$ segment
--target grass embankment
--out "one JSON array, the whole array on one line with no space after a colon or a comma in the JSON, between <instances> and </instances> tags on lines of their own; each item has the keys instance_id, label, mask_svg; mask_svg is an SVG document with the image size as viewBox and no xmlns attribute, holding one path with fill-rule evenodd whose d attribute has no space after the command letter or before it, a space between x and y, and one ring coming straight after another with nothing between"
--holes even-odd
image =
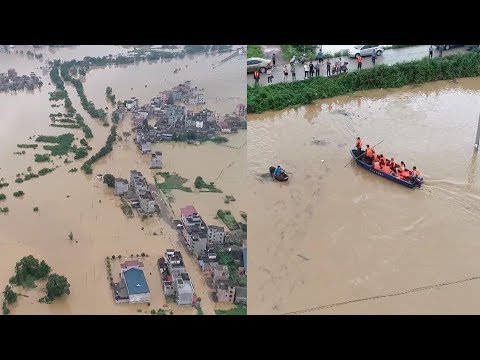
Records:
<instances>
[{"instance_id":1,"label":"grass embankment","mask_svg":"<svg viewBox=\"0 0 480 360\"><path fill-rule=\"evenodd\" d=\"M215 314L218 315L242 315L246 316L247 314L247 307L243 305L236 305L235 308L228 310L215 310Z\"/></svg>"},{"instance_id":2,"label":"grass embankment","mask_svg":"<svg viewBox=\"0 0 480 360\"><path fill-rule=\"evenodd\" d=\"M115 142L117 134L116 131L116 125L112 125L110 130L110 134L107 139L105 146L104 146L94 155L82 165L81 170L85 172L86 174L90 174L94 171L92 167L94 163L100 159L105 156L113 150L113 143Z\"/></svg>"},{"instance_id":3,"label":"grass embankment","mask_svg":"<svg viewBox=\"0 0 480 360\"><path fill-rule=\"evenodd\" d=\"M235 230L239 229L239 225L234 217L229 210L225 211L221 209L217 211L217 215L224 223L228 228L230 230Z\"/></svg>"},{"instance_id":4,"label":"grass embankment","mask_svg":"<svg viewBox=\"0 0 480 360\"><path fill-rule=\"evenodd\" d=\"M182 177L175 173L170 174L169 172L159 172L155 175L159 175L164 178L164 182L160 183L157 180L156 176L154 177L155 181L156 187L164 192L170 190L179 190L187 192L192 192L192 189L190 187L186 187L182 184L187 183L188 179Z\"/></svg>"},{"instance_id":5,"label":"grass embankment","mask_svg":"<svg viewBox=\"0 0 480 360\"><path fill-rule=\"evenodd\" d=\"M259 113L272 110L279 110L289 107L310 104L313 100L343 95L356 91L386 88L397 88L408 85L420 84L432 81L453 79L455 78L480 76L480 51L474 51L470 53L454 55L442 58L426 59L396 64L391 66L379 65L374 68L351 72L329 77L317 77L301 81L275 84L268 86L247 87L247 113Z\"/></svg>"},{"instance_id":6,"label":"grass embankment","mask_svg":"<svg viewBox=\"0 0 480 360\"><path fill-rule=\"evenodd\" d=\"M262 50L260 45L247 45L247 58L258 57L260 58L264 58L264 54Z\"/></svg>"},{"instance_id":7,"label":"grass embankment","mask_svg":"<svg viewBox=\"0 0 480 360\"><path fill-rule=\"evenodd\" d=\"M211 192L222 193L222 190L216 188L214 182L206 183L201 176L198 176L195 181L194 186L195 184L195 188L200 189L200 192ZM202 189L206 189L207 190L202 190Z\"/></svg>"}]
</instances>

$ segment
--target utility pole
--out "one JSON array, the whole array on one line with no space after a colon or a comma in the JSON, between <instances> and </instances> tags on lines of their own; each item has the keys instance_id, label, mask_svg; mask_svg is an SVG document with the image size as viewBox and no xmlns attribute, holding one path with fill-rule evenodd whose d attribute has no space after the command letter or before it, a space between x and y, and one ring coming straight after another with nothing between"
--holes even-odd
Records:
<instances>
[{"instance_id":1,"label":"utility pole","mask_svg":"<svg viewBox=\"0 0 480 360\"><path fill-rule=\"evenodd\" d=\"M475 144L475 151L477 151L479 150L480 136L480 115L479 118L477 129Z\"/></svg>"}]
</instances>

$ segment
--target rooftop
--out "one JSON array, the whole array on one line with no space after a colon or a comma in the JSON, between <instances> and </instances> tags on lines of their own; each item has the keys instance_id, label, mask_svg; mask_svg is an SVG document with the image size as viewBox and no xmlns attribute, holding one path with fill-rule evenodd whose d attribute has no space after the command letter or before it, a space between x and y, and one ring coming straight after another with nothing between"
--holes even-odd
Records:
<instances>
[{"instance_id":1,"label":"rooftop","mask_svg":"<svg viewBox=\"0 0 480 360\"><path fill-rule=\"evenodd\" d=\"M213 225L210 225L208 226L209 228L210 229L218 231L224 231L224 227Z\"/></svg>"},{"instance_id":2,"label":"rooftop","mask_svg":"<svg viewBox=\"0 0 480 360\"><path fill-rule=\"evenodd\" d=\"M128 291L129 295L138 294L149 293L149 289L143 271L135 268L131 268L131 269L124 271L124 276Z\"/></svg>"},{"instance_id":3,"label":"rooftop","mask_svg":"<svg viewBox=\"0 0 480 360\"><path fill-rule=\"evenodd\" d=\"M187 205L185 208L181 208L180 210L182 215L185 217L186 217L190 216L194 214L198 214L195 208L191 205Z\"/></svg>"},{"instance_id":4,"label":"rooftop","mask_svg":"<svg viewBox=\"0 0 480 360\"><path fill-rule=\"evenodd\" d=\"M120 265L122 269L126 269L130 267L139 267L143 268L144 266L143 262L136 260L129 260L127 261L126 261Z\"/></svg>"},{"instance_id":5,"label":"rooftop","mask_svg":"<svg viewBox=\"0 0 480 360\"><path fill-rule=\"evenodd\" d=\"M152 194L150 192L146 191L147 192L144 192L139 195L140 199L149 200L154 200Z\"/></svg>"},{"instance_id":6,"label":"rooftop","mask_svg":"<svg viewBox=\"0 0 480 360\"><path fill-rule=\"evenodd\" d=\"M232 282L228 281L220 281L217 286L218 289L224 290L228 290L228 287L232 287Z\"/></svg>"}]
</instances>

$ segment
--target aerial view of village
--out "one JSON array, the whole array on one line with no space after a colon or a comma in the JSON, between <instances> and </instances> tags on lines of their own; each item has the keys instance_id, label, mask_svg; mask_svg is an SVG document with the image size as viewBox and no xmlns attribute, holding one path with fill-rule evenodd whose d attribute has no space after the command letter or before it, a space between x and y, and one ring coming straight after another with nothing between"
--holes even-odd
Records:
<instances>
[{"instance_id":1,"label":"aerial view of village","mask_svg":"<svg viewBox=\"0 0 480 360\"><path fill-rule=\"evenodd\" d=\"M47 45L0 45L0 113L2 120L0 139L0 280L3 314L56 314L247 315L247 218L245 177L247 173L246 94L247 79L245 75L246 46L216 45L163 45L153 46L81 45L77 46Z\"/></svg>"}]
</instances>

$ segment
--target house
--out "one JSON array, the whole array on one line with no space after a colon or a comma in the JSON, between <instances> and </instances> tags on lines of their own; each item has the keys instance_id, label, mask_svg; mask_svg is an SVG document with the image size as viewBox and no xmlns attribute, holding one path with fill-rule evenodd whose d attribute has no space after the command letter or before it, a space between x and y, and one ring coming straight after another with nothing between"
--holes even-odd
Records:
<instances>
[{"instance_id":1,"label":"house","mask_svg":"<svg viewBox=\"0 0 480 360\"><path fill-rule=\"evenodd\" d=\"M188 273L183 272L181 273L177 273L173 275L173 285L175 292L175 298L178 305L193 305L194 291L193 285L189 277Z\"/></svg>"},{"instance_id":2,"label":"house","mask_svg":"<svg viewBox=\"0 0 480 360\"><path fill-rule=\"evenodd\" d=\"M151 155L151 163L150 168L153 169L157 169L162 168L162 153L161 151L157 151Z\"/></svg>"},{"instance_id":3,"label":"house","mask_svg":"<svg viewBox=\"0 0 480 360\"><path fill-rule=\"evenodd\" d=\"M224 227L221 227L213 225L209 225L208 228L207 235L208 233L208 242L210 245L217 244L223 244L225 239L225 234Z\"/></svg>"},{"instance_id":4,"label":"house","mask_svg":"<svg viewBox=\"0 0 480 360\"><path fill-rule=\"evenodd\" d=\"M160 93L159 97L162 102L165 103L168 101L170 93L169 91L164 91Z\"/></svg>"},{"instance_id":5,"label":"house","mask_svg":"<svg viewBox=\"0 0 480 360\"><path fill-rule=\"evenodd\" d=\"M139 197L140 201L140 208L146 213L153 213L155 210L155 206L156 204L154 199L152 195L149 191L144 192L140 193Z\"/></svg>"},{"instance_id":6,"label":"house","mask_svg":"<svg viewBox=\"0 0 480 360\"><path fill-rule=\"evenodd\" d=\"M189 226L193 226L201 223L202 221L201 217L198 214L197 210L192 205L188 205L184 208L180 208L181 217L181 221L184 226L185 227Z\"/></svg>"},{"instance_id":7,"label":"house","mask_svg":"<svg viewBox=\"0 0 480 360\"><path fill-rule=\"evenodd\" d=\"M149 153L151 152L151 143L149 142L142 142L140 147L141 149L142 154Z\"/></svg>"},{"instance_id":8,"label":"house","mask_svg":"<svg viewBox=\"0 0 480 360\"><path fill-rule=\"evenodd\" d=\"M192 252L197 256L201 256L206 252L207 246L207 234L206 225L202 220L202 224L198 226L184 227L183 229L183 233L188 249Z\"/></svg>"},{"instance_id":9,"label":"house","mask_svg":"<svg viewBox=\"0 0 480 360\"><path fill-rule=\"evenodd\" d=\"M148 190L148 186L146 181L141 172L139 172L135 170L131 170L130 173L130 184L131 188L135 191L138 196L142 190L144 192Z\"/></svg>"},{"instance_id":10,"label":"house","mask_svg":"<svg viewBox=\"0 0 480 360\"><path fill-rule=\"evenodd\" d=\"M217 301L223 303L233 303L235 299L235 288L230 281L220 281L217 285L216 291Z\"/></svg>"},{"instance_id":11,"label":"house","mask_svg":"<svg viewBox=\"0 0 480 360\"><path fill-rule=\"evenodd\" d=\"M114 193L116 196L120 196L126 193L128 193L129 189L129 185L127 180L125 179L119 178L115 178L115 188Z\"/></svg>"},{"instance_id":12,"label":"house","mask_svg":"<svg viewBox=\"0 0 480 360\"><path fill-rule=\"evenodd\" d=\"M124 282L125 283L130 303L146 303L150 302L150 291L144 275L143 268L144 266L142 262L134 260L136 261L127 261L121 265L121 277Z\"/></svg>"},{"instance_id":13,"label":"house","mask_svg":"<svg viewBox=\"0 0 480 360\"><path fill-rule=\"evenodd\" d=\"M229 278L229 271L227 266L226 265L222 265L216 264L218 265L213 266L213 270L212 274L213 276L213 283L216 284L219 282L223 281L227 281Z\"/></svg>"},{"instance_id":14,"label":"house","mask_svg":"<svg viewBox=\"0 0 480 360\"><path fill-rule=\"evenodd\" d=\"M182 255L179 251L175 251L172 249L167 249L165 253L164 259L165 259L167 267L170 273L177 273L186 272L186 269L183 260Z\"/></svg>"},{"instance_id":15,"label":"house","mask_svg":"<svg viewBox=\"0 0 480 360\"><path fill-rule=\"evenodd\" d=\"M197 105L205 104L206 103L204 94L200 93L198 94L197 95Z\"/></svg>"},{"instance_id":16,"label":"house","mask_svg":"<svg viewBox=\"0 0 480 360\"><path fill-rule=\"evenodd\" d=\"M247 288L245 287L236 287L235 292L235 301L233 301L237 304L247 305Z\"/></svg>"}]
</instances>

